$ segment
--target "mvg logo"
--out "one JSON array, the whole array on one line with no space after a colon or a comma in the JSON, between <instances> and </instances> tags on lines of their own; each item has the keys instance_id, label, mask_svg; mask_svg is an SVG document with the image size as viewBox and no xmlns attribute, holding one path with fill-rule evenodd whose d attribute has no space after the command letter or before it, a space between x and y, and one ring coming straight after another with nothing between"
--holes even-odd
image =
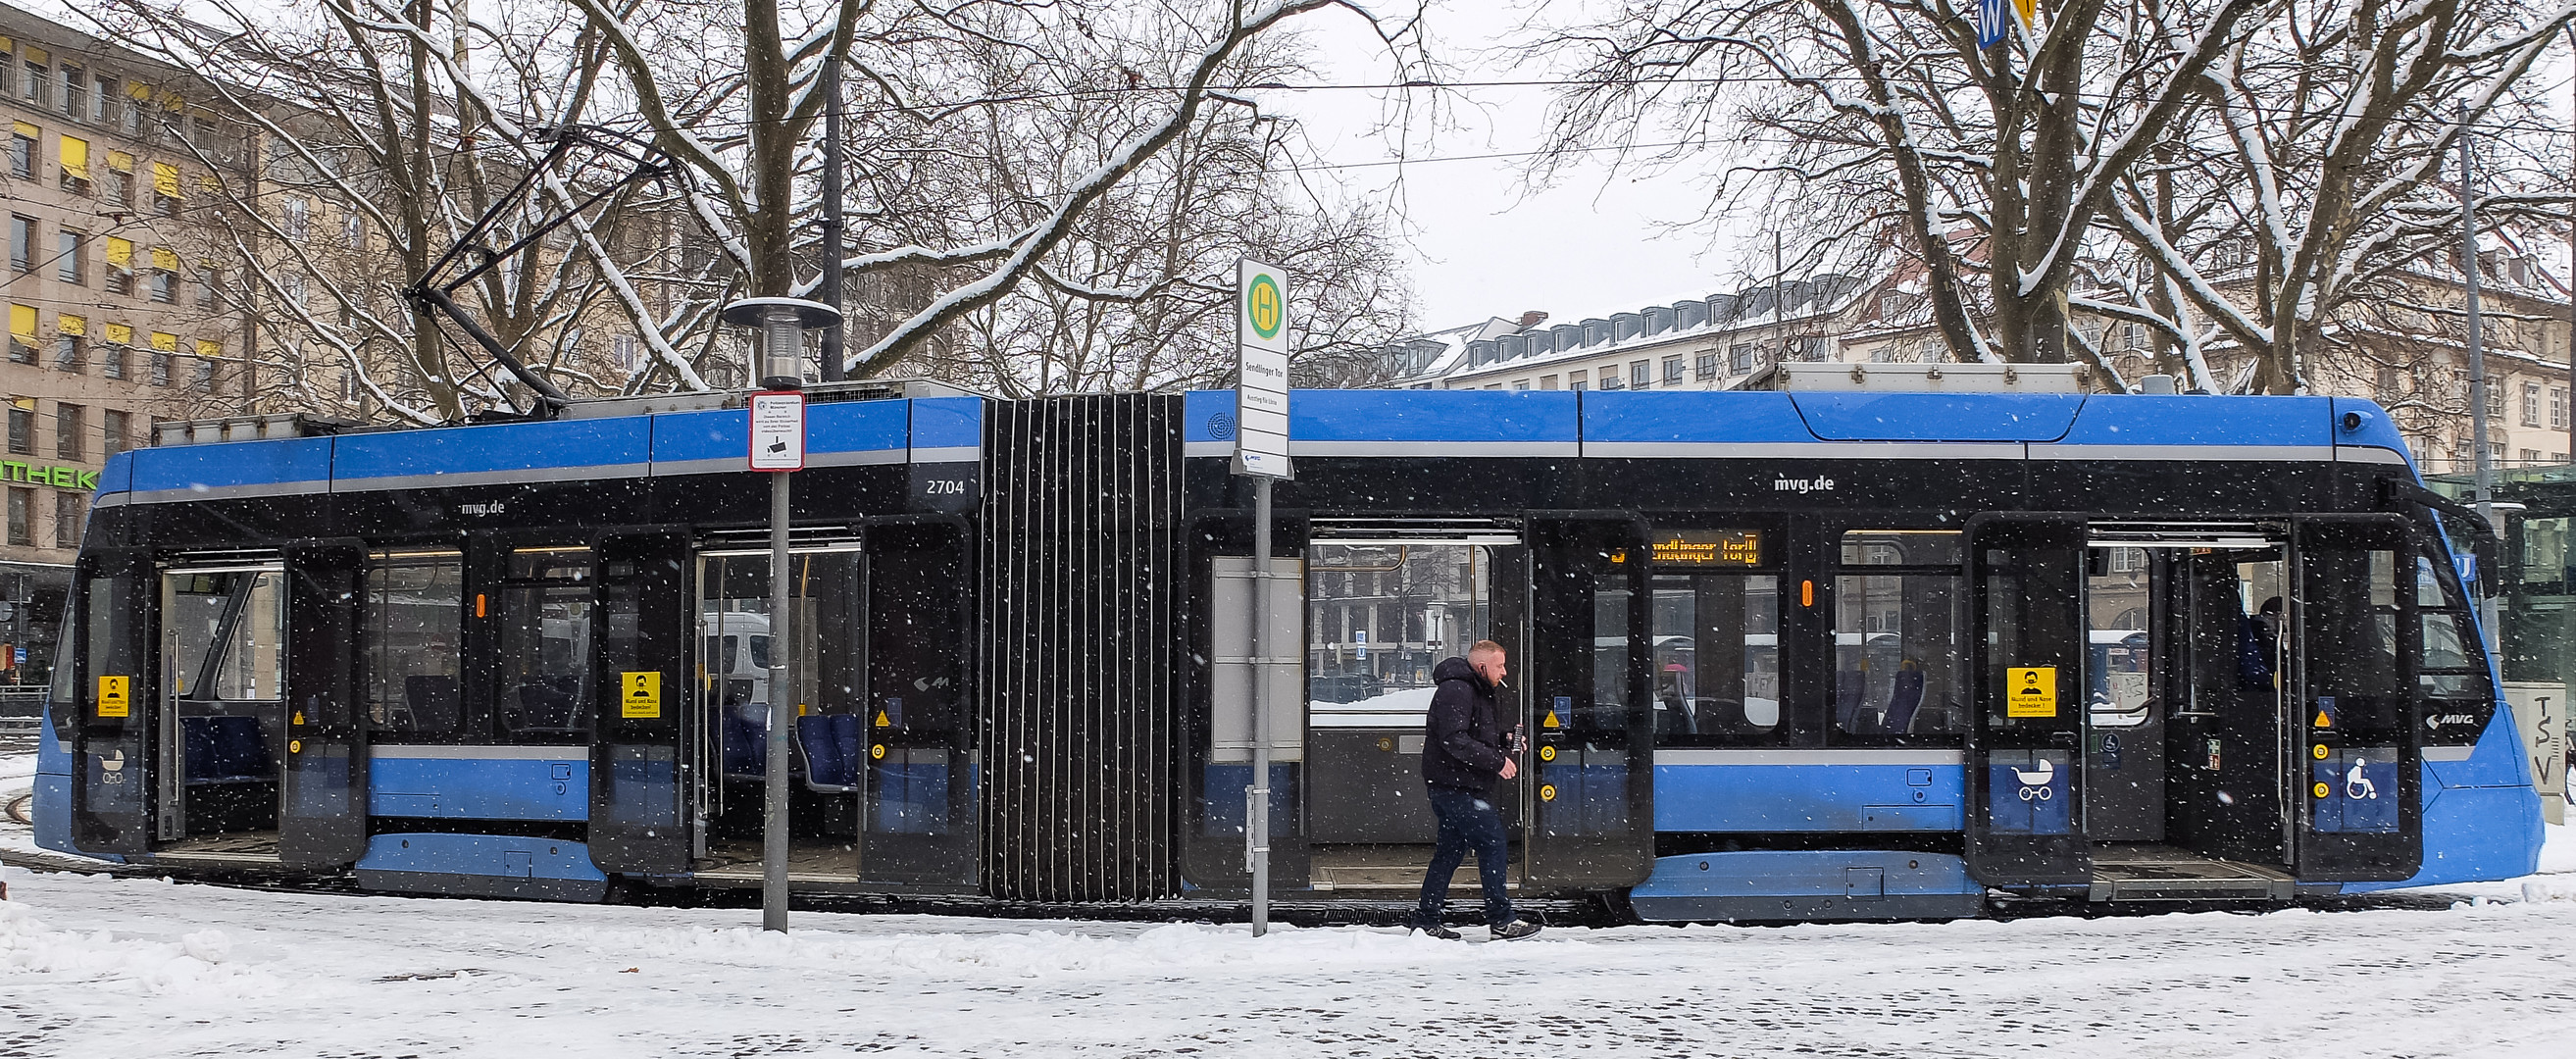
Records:
<instances>
[{"instance_id":1,"label":"mvg logo","mask_svg":"<svg viewBox=\"0 0 2576 1059\"><path fill-rule=\"evenodd\" d=\"M1815 491L1832 491L1836 486L1835 481L1827 477L1805 478L1783 478L1775 479L1774 490L1780 492L1794 492L1803 494Z\"/></svg>"}]
</instances>

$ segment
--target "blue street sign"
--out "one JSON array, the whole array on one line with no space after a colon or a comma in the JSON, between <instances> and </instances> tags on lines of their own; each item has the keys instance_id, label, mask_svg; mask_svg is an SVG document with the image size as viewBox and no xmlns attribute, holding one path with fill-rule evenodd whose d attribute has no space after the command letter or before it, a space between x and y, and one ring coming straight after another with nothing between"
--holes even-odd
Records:
<instances>
[{"instance_id":1,"label":"blue street sign","mask_svg":"<svg viewBox=\"0 0 2576 1059\"><path fill-rule=\"evenodd\" d=\"M2478 568L2477 557L2473 552L2468 554L2455 554L2453 558L2458 576L2464 584L2475 584L2478 579Z\"/></svg>"},{"instance_id":2,"label":"blue street sign","mask_svg":"<svg viewBox=\"0 0 2576 1059\"><path fill-rule=\"evenodd\" d=\"M1976 18L1977 22L1978 44L1981 49L1991 47L2005 39L2008 31L2012 0L1979 0Z\"/></svg>"}]
</instances>

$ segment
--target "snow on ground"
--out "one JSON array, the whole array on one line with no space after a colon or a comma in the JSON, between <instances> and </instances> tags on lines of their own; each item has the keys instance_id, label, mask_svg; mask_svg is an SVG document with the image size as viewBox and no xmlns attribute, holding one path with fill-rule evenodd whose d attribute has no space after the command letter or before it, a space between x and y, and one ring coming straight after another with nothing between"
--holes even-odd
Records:
<instances>
[{"instance_id":1,"label":"snow on ground","mask_svg":"<svg viewBox=\"0 0 2576 1059\"><path fill-rule=\"evenodd\" d=\"M1742 928L1557 929L1518 943L1445 943L1374 928L1284 928L1257 940L1241 925L1139 924L799 912L787 937L760 933L757 910L607 907L264 891L3 869L13 901L0 904L0 1056L747 1056L848 1054L998 1056L1774 1056L2327 1056L2566 1056L2576 1021L2576 829L2552 827L2540 877L2458 890L2448 908ZM26 829L0 826L0 845L24 846Z\"/></svg>"}]
</instances>

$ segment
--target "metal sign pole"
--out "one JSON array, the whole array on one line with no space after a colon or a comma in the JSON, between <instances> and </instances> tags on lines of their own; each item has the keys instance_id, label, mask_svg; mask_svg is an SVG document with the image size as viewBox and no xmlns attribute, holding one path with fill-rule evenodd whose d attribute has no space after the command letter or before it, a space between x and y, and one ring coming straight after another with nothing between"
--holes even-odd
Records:
<instances>
[{"instance_id":1,"label":"metal sign pole","mask_svg":"<svg viewBox=\"0 0 2576 1059\"><path fill-rule=\"evenodd\" d=\"M1250 636L1251 676L1252 780L1247 792L1247 828L1252 856L1252 933L1257 937L1267 934L1269 912L1270 854L1270 781L1272 746L1269 691L1270 648L1265 627L1269 619L1272 479L1268 476L1255 477L1255 504Z\"/></svg>"},{"instance_id":2,"label":"metal sign pole","mask_svg":"<svg viewBox=\"0 0 2576 1059\"><path fill-rule=\"evenodd\" d=\"M788 663L791 631L789 566L791 471L772 471L771 505L770 652L763 844L763 929L784 933L788 928L787 864L789 852L789 727L794 721Z\"/></svg>"},{"instance_id":3,"label":"metal sign pole","mask_svg":"<svg viewBox=\"0 0 2576 1059\"><path fill-rule=\"evenodd\" d=\"M839 324L838 309L798 298L754 298L732 303L722 314L727 323L760 328L760 391L747 399L747 470L772 474L768 676L764 776L762 883L763 928L770 931L787 931L791 748L789 727L796 723L797 701L790 673L794 641L790 586L791 472L803 468L807 445L802 370L803 332Z\"/></svg>"},{"instance_id":4,"label":"metal sign pole","mask_svg":"<svg viewBox=\"0 0 2576 1059\"><path fill-rule=\"evenodd\" d=\"M1267 934L1269 913L1271 772L1274 734L1268 683L1275 664L1270 653L1288 645L1270 644L1271 595L1272 479L1291 476L1288 448L1288 276L1284 271L1243 258L1238 263L1238 365L1234 473L1254 477L1253 553L1246 669L1250 678L1251 774L1245 788L1247 869L1250 874L1252 932L1256 937Z\"/></svg>"}]
</instances>

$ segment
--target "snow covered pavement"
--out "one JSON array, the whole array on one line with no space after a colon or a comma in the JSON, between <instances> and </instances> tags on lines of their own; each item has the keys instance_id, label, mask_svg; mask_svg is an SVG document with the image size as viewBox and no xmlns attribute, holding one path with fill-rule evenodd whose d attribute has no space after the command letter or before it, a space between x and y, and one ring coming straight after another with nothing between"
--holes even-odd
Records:
<instances>
[{"instance_id":1,"label":"snow covered pavement","mask_svg":"<svg viewBox=\"0 0 2576 1059\"><path fill-rule=\"evenodd\" d=\"M1636 1056L1821 1054L1908 1056L2566 1056L2576 1043L2576 873L2536 877L2530 903L2467 898L2446 910L2209 914L1908 925L1555 930L1518 944L1448 944L1370 928L1286 929L1256 941L1240 926L1154 925L799 913L790 937L759 933L756 911L600 907L269 892L8 870L13 901L0 906L0 1055L517 1056L973 1055L978 1056ZM2520 897L2524 887L2505 883L2475 892ZM2560 842L2548 868L2576 868Z\"/></svg>"}]
</instances>

